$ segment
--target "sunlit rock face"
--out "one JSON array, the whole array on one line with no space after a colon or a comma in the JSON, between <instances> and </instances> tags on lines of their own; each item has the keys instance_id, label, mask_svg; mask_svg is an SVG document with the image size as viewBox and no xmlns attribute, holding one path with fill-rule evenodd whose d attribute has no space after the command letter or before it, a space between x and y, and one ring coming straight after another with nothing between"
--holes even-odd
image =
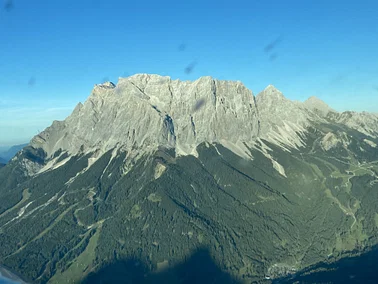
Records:
<instances>
[{"instance_id":1,"label":"sunlit rock face","mask_svg":"<svg viewBox=\"0 0 378 284\"><path fill-rule=\"evenodd\" d=\"M263 139L289 152L306 146L305 136L309 128L320 123L336 123L348 126L372 137L378 134L378 116L373 114L348 112L338 113L316 97L311 97L303 103L287 99L278 89L270 85L256 96L239 81L223 81L208 77L202 77L195 81L187 81L173 80L169 77L149 74L138 74L125 78L120 78L116 85L110 82L96 85L88 98L83 104L79 103L70 116L63 121L56 121L44 131L33 138L30 144L33 148L44 150L46 159L51 159L57 151L71 155L82 153L96 153L94 159L100 158L102 154L111 149L118 149L129 152L129 156L134 157L153 152L159 147L174 149L177 155L197 155L196 147L204 142L221 144L239 156L248 159L253 158L250 149L255 147L257 139ZM32 174L41 170L41 166L25 162L28 173ZM52 161L43 170L54 166L56 161ZM332 142L328 141L326 147L331 147Z\"/></svg>"},{"instance_id":2,"label":"sunlit rock face","mask_svg":"<svg viewBox=\"0 0 378 284\"><path fill-rule=\"evenodd\" d=\"M313 96L312 96L305 101L304 104L307 108L317 113L321 116L326 116L330 113L336 113L336 111L331 108L324 102L318 98Z\"/></svg>"},{"instance_id":3,"label":"sunlit rock face","mask_svg":"<svg viewBox=\"0 0 378 284\"><path fill-rule=\"evenodd\" d=\"M256 98L261 124L261 137L268 140L273 143L286 148L296 148L304 146L303 135L306 131L306 128L311 125L311 121L315 119L315 115L310 111L301 103L292 101L284 97L282 93L270 84L265 90L258 94Z\"/></svg>"},{"instance_id":4,"label":"sunlit rock face","mask_svg":"<svg viewBox=\"0 0 378 284\"><path fill-rule=\"evenodd\" d=\"M347 125L347 126L367 135L374 138L378 137L378 115L373 113L361 112L362 113L347 111L342 113L337 117L336 121L341 124Z\"/></svg>"},{"instance_id":5,"label":"sunlit rock face","mask_svg":"<svg viewBox=\"0 0 378 284\"><path fill-rule=\"evenodd\" d=\"M241 82L219 81L209 77L203 77L193 82L174 80L167 77L155 75L140 74L125 78L120 78L118 84L107 83L95 86L90 96L84 104L78 104L72 114L64 121L60 122L56 121L48 128L32 140L31 145L35 147L42 147L49 157L59 148L72 154L82 151L90 151L94 149L100 149L104 151L117 147L127 150L134 150L147 151L162 146L176 149L178 153L185 154L193 153L197 145L205 141L210 142L220 142L224 140L233 144L251 141L259 134L259 118L253 94ZM199 100L202 106L196 108Z\"/></svg>"}]
</instances>

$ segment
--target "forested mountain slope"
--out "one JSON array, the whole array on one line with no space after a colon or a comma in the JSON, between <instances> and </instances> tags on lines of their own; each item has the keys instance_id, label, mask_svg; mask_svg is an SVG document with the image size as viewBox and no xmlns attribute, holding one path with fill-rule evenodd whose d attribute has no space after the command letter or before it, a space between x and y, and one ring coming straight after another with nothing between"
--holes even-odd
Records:
<instances>
[{"instance_id":1,"label":"forested mountain slope","mask_svg":"<svg viewBox=\"0 0 378 284\"><path fill-rule=\"evenodd\" d=\"M117 85L109 83L96 86L86 102L78 105L66 121L57 121L37 136L0 171L0 263L24 276L26 280L37 283L62 283L114 279L121 264L131 271L118 275L123 282L139 266L138 281L152 282L158 273L173 283L177 282L188 283L194 279L183 268L194 269L198 253L213 262L209 269L227 282L262 281L286 276L321 262L334 262L343 257L366 251L378 243L378 116L366 113L337 113L315 97L304 103L289 101L271 85L255 97L241 82L219 81L207 76L191 83L154 75L140 74L120 79Z\"/></svg>"}]
</instances>

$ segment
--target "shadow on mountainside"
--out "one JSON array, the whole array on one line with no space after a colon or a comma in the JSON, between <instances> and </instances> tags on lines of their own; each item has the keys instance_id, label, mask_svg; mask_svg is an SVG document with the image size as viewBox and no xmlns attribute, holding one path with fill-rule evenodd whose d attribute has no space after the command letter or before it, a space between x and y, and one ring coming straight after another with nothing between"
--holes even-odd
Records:
<instances>
[{"instance_id":1,"label":"shadow on mountainside","mask_svg":"<svg viewBox=\"0 0 378 284\"><path fill-rule=\"evenodd\" d=\"M208 284L213 283L241 283L227 273L222 271L212 259L208 250L203 248L201 248L194 252L187 260L183 261L172 267L156 272L151 272L144 263L135 258L130 258L123 260L119 260L100 269L99 271L91 273L84 279L82 283L168 283L204 283Z\"/></svg>"},{"instance_id":2,"label":"shadow on mountainside","mask_svg":"<svg viewBox=\"0 0 378 284\"><path fill-rule=\"evenodd\" d=\"M378 283L378 246L375 246L373 249L359 256L343 258L333 263L320 263L297 273L294 277L288 277L274 280L273 283L347 283Z\"/></svg>"}]
</instances>

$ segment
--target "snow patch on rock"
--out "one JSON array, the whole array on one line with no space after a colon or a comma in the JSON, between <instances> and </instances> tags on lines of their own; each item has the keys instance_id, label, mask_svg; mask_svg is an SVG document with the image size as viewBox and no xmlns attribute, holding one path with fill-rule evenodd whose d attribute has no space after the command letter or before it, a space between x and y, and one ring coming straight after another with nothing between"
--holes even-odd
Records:
<instances>
[{"instance_id":1,"label":"snow patch on rock","mask_svg":"<svg viewBox=\"0 0 378 284\"><path fill-rule=\"evenodd\" d=\"M377 148L377 144L372 141L371 141L367 139L362 140L367 144L374 148Z\"/></svg>"},{"instance_id":2,"label":"snow patch on rock","mask_svg":"<svg viewBox=\"0 0 378 284\"><path fill-rule=\"evenodd\" d=\"M259 139L258 138L256 142L252 147L260 152L267 158L272 162L272 165L275 170L283 176L287 178L284 167L276 161L268 151L273 152L273 150L264 143L263 140Z\"/></svg>"},{"instance_id":3,"label":"snow patch on rock","mask_svg":"<svg viewBox=\"0 0 378 284\"><path fill-rule=\"evenodd\" d=\"M162 164L158 163L155 168L154 175L155 180L161 177L161 175L165 172L166 168L166 166Z\"/></svg>"}]
</instances>

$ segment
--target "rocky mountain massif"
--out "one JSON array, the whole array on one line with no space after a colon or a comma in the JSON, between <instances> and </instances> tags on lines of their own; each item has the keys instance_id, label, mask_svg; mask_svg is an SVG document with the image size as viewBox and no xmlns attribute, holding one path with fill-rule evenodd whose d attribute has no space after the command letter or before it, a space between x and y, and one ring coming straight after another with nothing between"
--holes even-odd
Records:
<instances>
[{"instance_id":1,"label":"rocky mountain massif","mask_svg":"<svg viewBox=\"0 0 378 284\"><path fill-rule=\"evenodd\" d=\"M219 81L206 76L193 82L175 80L157 75L138 74L127 78L120 78L116 86L110 82L96 86L84 104L79 104L65 121L57 121L37 136L4 167L0 169L0 264L36 283L58 283L87 282L91 283L124 282L152 283L158 280L168 283L212 282L267 282L291 275L320 263L333 263L344 257L366 252L378 243L378 116L374 114L350 112L338 113L313 96L304 103L287 100L280 91L270 86L255 97L241 82Z\"/></svg>"}]
</instances>

